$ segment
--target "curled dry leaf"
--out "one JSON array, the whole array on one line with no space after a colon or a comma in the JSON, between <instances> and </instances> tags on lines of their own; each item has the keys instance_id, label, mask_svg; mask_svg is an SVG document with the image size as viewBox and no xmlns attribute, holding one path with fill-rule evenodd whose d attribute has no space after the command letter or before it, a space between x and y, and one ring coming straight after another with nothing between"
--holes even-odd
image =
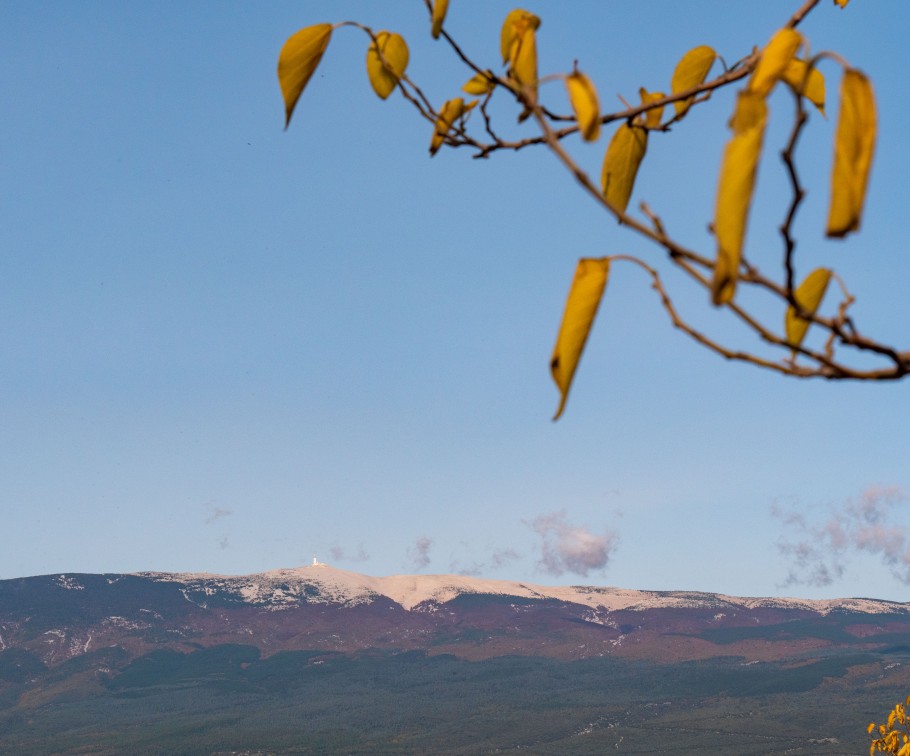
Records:
<instances>
[{"instance_id":1,"label":"curled dry leaf","mask_svg":"<svg viewBox=\"0 0 910 756\"><path fill-rule=\"evenodd\" d=\"M823 74L816 67L809 68L805 61L794 57L790 62L780 78L796 93L800 94L810 101L825 116L825 82Z\"/></svg>"},{"instance_id":2,"label":"curled dry leaf","mask_svg":"<svg viewBox=\"0 0 910 756\"><path fill-rule=\"evenodd\" d=\"M804 41L802 35L793 29L784 28L777 31L763 50L749 83L749 89L765 98L772 90L777 81L781 79Z\"/></svg>"},{"instance_id":3,"label":"curled dry leaf","mask_svg":"<svg viewBox=\"0 0 910 756\"><path fill-rule=\"evenodd\" d=\"M603 295L609 275L610 258L582 258L578 262L567 300L550 365L552 377L560 392L560 402L554 420L558 419L563 413L573 379Z\"/></svg>"},{"instance_id":4,"label":"curled dry leaf","mask_svg":"<svg viewBox=\"0 0 910 756\"><path fill-rule=\"evenodd\" d=\"M459 97L446 101L440 109L436 122L434 132L429 150L431 156L436 153L444 141L446 135L452 127L455 122L476 105L477 101L474 100L466 104L463 99Z\"/></svg>"},{"instance_id":5,"label":"curled dry leaf","mask_svg":"<svg viewBox=\"0 0 910 756\"><path fill-rule=\"evenodd\" d=\"M842 237L859 229L875 145L877 130L876 106L871 83L863 73L855 69L847 69L843 75L840 91L840 107L835 138L835 150L831 184L831 200L826 234L830 237Z\"/></svg>"},{"instance_id":6,"label":"curled dry leaf","mask_svg":"<svg viewBox=\"0 0 910 756\"><path fill-rule=\"evenodd\" d=\"M604 198L617 211L624 213L631 196L638 170L647 148L648 132L642 127L624 123L615 132L606 151L603 163L601 177L601 186Z\"/></svg>"},{"instance_id":7,"label":"curled dry leaf","mask_svg":"<svg viewBox=\"0 0 910 756\"><path fill-rule=\"evenodd\" d=\"M710 46L702 45L689 50L678 63L674 71L671 81L671 93L675 94L686 91L703 83L716 59L716 53ZM674 106L677 118L682 117L689 110L695 96L674 102Z\"/></svg>"},{"instance_id":8,"label":"curled dry leaf","mask_svg":"<svg viewBox=\"0 0 910 756\"><path fill-rule=\"evenodd\" d=\"M298 100L318 65L331 38L332 24L318 24L300 30L287 39L279 54L277 73L285 104L287 128Z\"/></svg>"},{"instance_id":9,"label":"curled dry leaf","mask_svg":"<svg viewBox=\"0 0 910 756\"><path fill-rule=\"evenodd\" d=\"M432 23L431 34L434 39L437 39L440 35L447 12L448 8L449 0L434 0L432 8L431 23Z\"/></svg>"},{"instance_id":10,"label":"curled dry leaf","mask_svg":"<svg viewBox=\"0 0 910 756\"><path fill-rule=\"evenodd\" d=\"M366 59L366 67L370 83L373 89L381 99L386 99L396 87L400 78L406 70L409 60L409 52L406 42L400 35L386 31L381 31L376 34L376 40L372 41L368 49Z\"/></svg>"},{"instance_id":11,"label":"curled dry leaf","mask_svg":"<svg viewBox=\"0 0 910 756\"><path fill-rule=\"evenodd\" d=\"M739 93L735 112L730 124L734 134L725 148L721 169L716 204L714 226L717 242L718 253L712 285L712 300L715 306L732 301L735 291L748 214L751 203L767 118L767 107L763 96L748 89Z\"/></svg>"},{"instance_id":12,"label":"curled dry leaf","mask_svg":"<svg viewBox=\"0 0 910 756\"><path fill-rule=\"evenodd\" d=\"M825 295L831 276L831 270L824 268L819 268L814 270L807 276L794 293L794 297L804 312L810 315L814 315L818 309ZM796 347L802 344L810 324L809 320L798 316L794 307L790 306L787 310L785 318L785 332L788 343Z\"/></svg>"},{"instance_id":13,"label":"curled dry leaf","mask_svg":"<svg viewBox=\"0 0 910 756\"><path fill-rule=\"evenodd\" d=\"M571 106L572 106L582 137L585 141L594 141L598 139L601 127L599 103L596 90L590 79L583 73L576 71L566 77L565 81Z\"/></svg>"}]
</instances>

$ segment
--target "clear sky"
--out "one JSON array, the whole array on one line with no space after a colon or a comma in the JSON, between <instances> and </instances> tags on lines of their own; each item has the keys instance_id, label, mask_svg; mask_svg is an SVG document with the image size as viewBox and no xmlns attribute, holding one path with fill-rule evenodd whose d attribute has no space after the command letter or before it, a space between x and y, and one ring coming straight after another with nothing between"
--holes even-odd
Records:
<instances>
[{"instance_id":1,"label":"clear sky","mask_svg":"<svg viewBox=\"0 0 910 756\"><path fill-rule=\"evenodd\" d=\"M248 573L319 560L370 574L466 571L503 579L765 595L910 597L908 517L910 486L910 381L885 385L803 382L720 360L673 330L640 271L617 264L563 419L550 422L558 399L547 364L576 258L626 252L657 263L660 253L604 216L544 150L473 161L465 150L426 154L431 130L400 98L376 99L363 71L367 38L356 29L338 29L286 132L275 67L281 43L301 26L349 19L400 32L411 46L410 74L437 104L455 95L468 74L430 34L421 2L43 2L4 0L0 16L0 578L55 572L196 571ZM862 233L837 243L823 240L839 72L828 62L829 120L813 115L798 158L810 193L797 225L802 271L823 263L842 273L858 300L853 312L861 331L910 349L906 178L908 166L906 44L910 5L892 0L853 0L844 11L825 0L802 28L814 50L835 49L872 78L879 103L880 135ZM677 60L692 46L710 43L730 63L766 41L798 5L798 0L617 2L527 3L543 20L539 37L541 73L570 71L575 58L597 85L605 108L636 99L639 86L666 88ZM646 199L683 243L714 253L707 230L733 91L728 89L666 135L653 135L632 202ZM746 252L767 272L779 270L786 187L777 156L794 106L784 91L776 92ZM452 0L447 28L486 66L497 67L500 23L513 3ZM703 293L682 288L677 302L699 327L739 347L753 342L709 307ZM568 144L596 177L610 129L593 145ZM567 108L561 83L542 94L557 110Z\"/></svg>"}]
</instances>

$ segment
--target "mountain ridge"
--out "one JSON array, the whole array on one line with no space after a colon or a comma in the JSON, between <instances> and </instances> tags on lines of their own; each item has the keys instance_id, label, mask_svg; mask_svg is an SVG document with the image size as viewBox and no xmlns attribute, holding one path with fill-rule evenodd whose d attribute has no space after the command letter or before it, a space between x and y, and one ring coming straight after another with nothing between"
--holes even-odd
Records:
<instances>
[{"instance_id":1,"label":"mountain ridge","mask_svg":"<svg viewBox=\"0 0 910 756\"><path fill-rule=\"evenodd\" d=\"M697 608L722 604L747 608L789 608L813 611L823 615L838 610L875 614L910 613L910 603L860 597L817 599L762 597L741 597L712 592L690 591L660 591L584 585L547 586L525 581L511 581L450 574L405 574L377 577L316 563L299 567L279 569L244 575L228 575L209 573L178 573L149 571L132 574L163 582L214 583L235 587L250 603L265 603L270 599L277 608L286 603L292 603L295 594L277 587L296 583L297 587L316 584L321 587L338 602L354 604L367 602L374 596L384 596L409 611L427 601L445 603L460 595L471 594L553 599L612 611L663 608Z\"/></svg>"}]
</instances>

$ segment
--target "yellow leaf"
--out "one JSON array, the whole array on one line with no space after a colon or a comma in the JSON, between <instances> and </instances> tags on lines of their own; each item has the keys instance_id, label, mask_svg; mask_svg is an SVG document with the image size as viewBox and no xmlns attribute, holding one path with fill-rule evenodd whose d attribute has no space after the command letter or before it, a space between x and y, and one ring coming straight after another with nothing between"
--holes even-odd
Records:
<instances>
[{"instance_id":1,"label":"yellow leaf","mask_svg":"<svg viewBox=\"0 0 910 756\"><path fill-rule=\"evenodd\" d=\"M541 22L539 17L527 11L520 9L515 9L508 14L503 24L501 31L501 51L503 64L509 62L513 44L518 36L527 28L535 30L539 27Z\"/></svg>"},{"instance_id":2,"label":"yellow leaf","mask_svg":"<svg viewBox=\"0 0 910 756\"><path fill-rule=\"evenodd\" d=\"M875 727L875 723L873 722L871 722L868 727L866 732L871 734L871 733Z\"/></svg>"},{"instance_id":3,"label":"yellow leaf","mask_svg":"<svg viewBox=\"0 0 910 756\"><path fill-rule=\"evenodd\" d=\"M782 75L782 80L788 84L794 92L801 94L816 106L821 113L825 116L825 80L821 72L816 68L807 69L806 61L795 57L790 62Z\"/></svg>"},{"instance_id":4,"label":"yellow leaf","mask_svg":"<svg viewBox=\"0 0 910 756\"><path fill-rule=\"evenodd\" d=\"M561 393L559 406L553 420L558 419L563 412L574 375L605 289L609 273L610 258L582 258L578 262L567 300L550 365L552 377Z\"/></svg>"},{"instance_id":5,"label":"yellow leaf","mask_svg":"<svg viewBox=\"0 0 910 756\"><path fill-rule=\"evenodd\" d=\"M717 240L718 253L712 286L712 301L717 305L731 301L735 292L742 248L761 150L767 117L767 109L763 96L745 89L738 95L735 113L730 123L734 134L726 146L722 162L715 211L714 228Z\"/></svg>"},{"instance_id":6,"label":"yellow leaf","mask_svg":"<svg viewBox=\"0 0 910 756\"><path fill-rule=\"evenodd\" d=\"M465 93L476 95L484 95L492 91L495 86L492 72L486 72L477 74L465 83L462 88Z\"/></svg>"},{"instance_id":7,"label":"yellow leaf","mask_svg":"<svg viewBox=\"0 0 910 756\"><path fill-rule=\"evenodd\" d=\"M775 33L763 51L749 83L749 89L763 97L769 94L778 80L783 77L785 71L803 42L802 34L792 29L782 28Z\"/></svg>"},{"instance_id":8,"label":"yellow leaf","mask_svg":"<svg viewBox=\"0 0 910 756\"><path fill-rule=\"evenodd\" d=\"M446 135L452 127L455 122L475 106L477 101L475 100L465 104L463 98L458 97L445 102L439 111L430 147L430 156L434 155L438 151L444 140Z\"/></svg>"},{"instance_id":9,"label":"yellow leaf","mask_svg":"<svg viewBox=\"0 0 910 756\"><path fill-rule=\"evenodd\" d=\"M702 45L689 50L678 63L674 71L671 82L671 93L676 94L693 88L703 83L716 58L716 53L710 46ZM690 97L673 103L677 117L683 116L691 106L695 97Z\"/></svg>"},{"instance_id":10,"label":"yellow leaf","mask_svg":"<svg viewBox=\"0 0 910 756\"><path fill-rule=\"evenodd\" d=\"M581 134L585 141L594 141L599 137L601 124L599 104L596 90L593 84L587 76L579 71L576 71L565 79L570 102L576 117Z\"/></svg>"},{"instance_id":11,"label":"yellow leaf","mask_svg":"<svg viewBox=\"0 0 910 756\"><path fill-rule=\"evenodd\" d=\"M815 314L823 299L830 281L831 271L824 268L818 268L810 273L795 291L794 296L803 311L811 315ZM785 320L786 340L793 346L800 346L806 334L810 324L809 320L797 316L795 308L791 306L787 309Z\"/></svg>"},{"instance_id":12,"label":"yellow leaf","mask_svg":"<svg viewBox=\"0 0 910 756\"><path fill-rule=\"evenodd\" d=\"M528 26L515 36L510 52L509 62L510 66L509 71L510 75L527 93L533 102L537 96L537 63L536 30L530 26Z\"/></svg>"},{"instance_id":13,"label":"yellow leaf","mask_svg":"<svg viewBox=\"0 0 910 756\"><path fill-rule=\"evenodd\" d=\"M409 59L409 52L406 42L400 35L386 31L381 31L376 34L376 40L371 43L368 49L366 59L366 66L370 84L378 96L382 99L386 99L396 87L400 78L405 72Z\"/></svg>"},{"instance_id":14,"label":"yellow leaf","mask_svg":"<svg viewBox=\"0 0 910 756\"><path fill-rule=\"evenodd\" d=\"M658 128L661 123L664 107L662 106L647 111L644 115L644 123L647 128ZM649 93L644 88L640 88L639 92L642 106L665 98L665 94L661 92L655 92Z\"/></svg>"},{"instance_id":15,"label":"yellow leaf","mask_svg":"<svg viewBox=\"0 0 910 756\"><path fill-rule=\"evenodd\" d=\"M601 176L601 186L604 198L616 210L624 212L628 204L640 164L645 154L648 140L648 132L642 127L622 124L614 134L605 154Z\"/></svg>"},{"instance_id":16,"label":"yellow leaf","mask_svg":"<svg viewBox=\"0 0 910 756\"><path fill-rule=\"evenodd\" d=\"M834 0L835 4L839 6L840 8L844 8L850 0Z\"/></svg>"},{"instance_id":17,"label":"yellow leaf","mask_svg":"<svg viewBox=\"0 0 910 756\"><path fill-rule=\"evenodd\" d=\"M439 38L448 8L449 0L434 0L432 10L432 23L431 34L434 39Z\"/></svg>"},{"instance_id":18,"label":"yellow leaf","mask_svg":"<svg viewBox=\"0 0 910 756\"><path fill-rule=\"evenodd\" d=\"M286 109L286 129L289 124L293 112L299 98L318 65L331 37L332 29L331 24L318 24L300 30L287 39L280 52L277 71Z\"/></svg>"},{"instance_id":19,"label":"yellow leaf","mask_svg":"<svg viewBox=\"0 0 910 756\"><path fill-rule=\"evenodd\" d=\"M871 165L875 146L877 126L875 101L871 83L863 73L854 69L847 69L842 79L840 91L840 107L836 132L830 207L826 234L830 237L841 237L859 229Z\"/></svg>"}]
</instances>

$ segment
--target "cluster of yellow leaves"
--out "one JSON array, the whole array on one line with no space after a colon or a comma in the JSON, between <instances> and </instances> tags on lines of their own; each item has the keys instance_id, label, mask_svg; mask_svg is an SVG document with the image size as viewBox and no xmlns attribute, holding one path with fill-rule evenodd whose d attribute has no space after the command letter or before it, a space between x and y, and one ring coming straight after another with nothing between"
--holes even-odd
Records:
<instances>
[{"instance_id":1,"label":"cluster of yellow leaves","mask_svg":"<svg viewBox=\"0 0 910 756\"><path fill-rule=\"evenodd\" d=\"M780 80L825 114L825 80L812 63L797 56L805 41L799 32L785 27L774 34L762 52L746 87L738 94L730 126L732 133L723 153L715 209L714 230L717 241L717 256L711 288L712 301L718 305L733 301L768 116L767 99ZM675 67L670 84L670 96L640 88L642 112L617 127L605 152L601 172L601 188L604 201L620 216L626 211L647 148L649 131L663 128L663 99L671 99L676 113L669 124L686 116L717 58L715 49L703 44L687 51ZM859 228L876 138L876 110L871 84L862 72L848 67L842 77L826 235L839 238ZM561 396L556 418L562 414L577 366L605 290L611 258L580 259L569 293L550 367ZM507 85L522 97L527 107L519 119L527 117L538 98L537 32L542 20L530 11L515 9L507 15L500 31L500 52L507 69ZM284 99L287 127L299 99L325 53L335 26L319 24L301 29L287 39L279 54L278 77ZM375 33L361 26L371 36L365 62L369 82L379 98L388 99L405 75L409 60L408 45L400 35L385 30ZM812 271L792 294L797 306L788 306L784 321L786 342L798 350L826 293L833 273L825 267ZM603 120L596 88L590 78L577 69L563 77L580 135L586 142L598 140ZM455 97L444 102L435 117L429 152L434 155L477 101ZM478 72L461 87L472 96L488 96L502 80L488 70ZM450 0L433 0L430 6L432 38L440 37ZM833 0L843 8L849 0ZM910 756L910 744L900 752Z\"/></svg>"},{"instance_id":2,"label":"cluster of yellow leaves","mask_svg":"<svg viewBox=\"0 0 910 756\"><path fill-rule=\"evenodd\" d=\"M321 60L328 46L334 26L323 23L304 28L289 37L280 51L277 72L285 106L287 127L299 99ZM379 98L386 99L397 86L407 67L409 60L409 52L406 42L400 35L386 31L380 31L372 38L366 54L366 66L369 82Z\"/></svg>"},{"instance_id":3,"label":"cluster of yellow leaves","mask_svg":"<svg viewBox=\"0 0 910 756\"><path fill-rule=\"evenodd\" d=\"M879 734L877 738L873 737L870 746L870 756L874 756L875 752L894 754L898 756L910 756L910 726L905 707L910 705L910 697L908 697L904 704L898 703L889 714L887 724L877 725L873 722L869 724L867 731L870 735ZM894 726L899 724L900 728Z\"/></svg>"},{"instance_id":4,"label":"cluster of yellow leaves","mask_svg":"<svg viewBox=\"0 0 910 756\"><path fill-rule=\"evenodd\" d=\"M730 302L734 297L740 262L767 116L765 101L777 82L784 81L798 94L809 100L824 114L825 86L821 73L796 56L805 40L793 29L780 29L763 50L747 87L740 93L731 123L733 134L726 147L721 167L716 204L714 228L717 240L717 258L712 285L712 301L718 305ZM862 72L847 68L842 78L831 187L831 199L826 234L832 237L841 237L859 228L876 136L876 111L871 85ZM798 345L805 334L807 323L787 312L787 340Z\"/></svg>"},{"instance_id":5,"label":"cluster of yellow leaves","mask_svg":"<svg viewBox=\"0 0 910 756\"><path fill-rule=\"evenodd\" d=\"M606 151L601 172L601 188L605 200L614 210L621 213L625 212L632 193L638 170L647 149L648 130L659 128L663 117L663 106L654 106L633 122L628 122L617 128ZM697 87L703 83L716 58L714 50L707 46L699 46L686 53L677 65L671 80L671 94L676 95ZM663 92L649 92L642 87L640 91L641 105L646 106L666 98ZM674 101L676 117L680 118L685 115L695 96ZM579 116L580 128L582 123Z\"/></svg>"}]
</instances>

